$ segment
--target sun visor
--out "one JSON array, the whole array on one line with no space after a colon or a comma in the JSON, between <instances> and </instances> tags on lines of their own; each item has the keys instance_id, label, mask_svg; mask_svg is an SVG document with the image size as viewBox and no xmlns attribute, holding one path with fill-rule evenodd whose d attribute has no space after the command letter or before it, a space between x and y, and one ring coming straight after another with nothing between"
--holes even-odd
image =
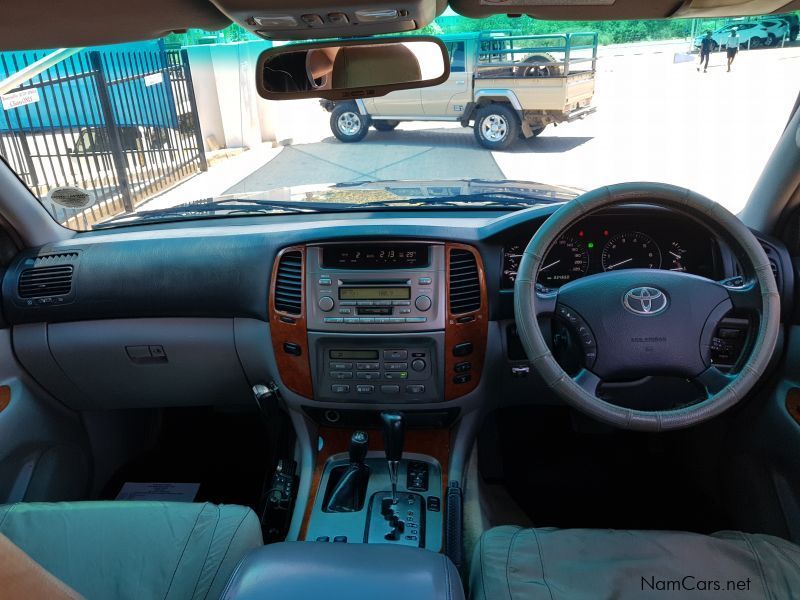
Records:
<instances>
[{"instance_id":1,"label":"sun visor","mask_svg":"<svg viewBox=\"0 0 800 600\"><path fill-rule=\"evenodd\" d=\"M790 0L688 0L675 12L674 17L679 18L718 17L756 15L766 14L779 11L791 3Z\"/></svg>"},{"instance_id":2,"label":"sun visor","mask_svg":"<svg viewBox=\"0 0 800 600\"><path fill-rule=\"evenodd\" d=\"M797 0L611 0L451 0L450 5L459 14L474 18L486 17L495 14L526 14L534 18L544 20L572 20L591 21L614 20L639 20L673 18L713 17L757 15L796 9L800 4Z\"/></svg>"},{"instance_id":3,"label":"sun visor","mask_svg":"<svg viewBox=\"0 0 800 600\"><path fill-rule=\"evenodd\" d=\"M585 20L589 21L604 20L657 19L669 17L682 5L681 0L507 0L451 0L450 5L456 12L465 16L476 18L485 17L494 14L527 14L535 18L545 20Z\"/></svg>"},{"instance_id":4,"label":"sun visor","mask_svg":"<svg viewBox=\"0 0 800 600\"><path fill-rule=\"evenodd\" d=\"M388 33L398 33L420 29L433 21L447 6L446 0L355 0L335 7L325 0L211 0L222 12L245 28L266 39L291 40L334 38L363 36Z\"/></svg>"}]
</instances>

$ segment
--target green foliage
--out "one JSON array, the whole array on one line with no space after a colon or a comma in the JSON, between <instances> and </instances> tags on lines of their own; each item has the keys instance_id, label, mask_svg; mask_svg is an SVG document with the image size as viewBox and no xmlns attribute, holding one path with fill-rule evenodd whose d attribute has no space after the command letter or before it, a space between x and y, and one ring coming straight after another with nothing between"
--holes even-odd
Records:
<instances>
[{"instance_id":1,"label":"green foliage","mask_svg":"<svg viewBox=\"0 0 800 600\"><path fill-rule=\"evenodd\" d=\"M707 29L715 30L726 23L728 19L698 20L684 19L617 21L545 21L533 19L527 16L511 17L504 15L495 15L482 19L472 19L456 15L440 17L423 29L408 33L412 35L435 35L481 31L510 30L519 34L542 34L557 33L598 32L600 44L609 44L682 38L700 34ZM213 40L219 43L234 42L261 39L236 24L233 24L218 32L207 32L199 30L191 30L182 34L169 34L166 41L171 44L192 45Z\"/></svg>"}]
</instances>

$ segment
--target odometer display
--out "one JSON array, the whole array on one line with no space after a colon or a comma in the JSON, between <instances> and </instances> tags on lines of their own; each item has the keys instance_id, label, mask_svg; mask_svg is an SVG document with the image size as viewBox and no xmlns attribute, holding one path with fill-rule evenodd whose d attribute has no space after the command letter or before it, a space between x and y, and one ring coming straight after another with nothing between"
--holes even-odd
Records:
<instances>
[{"instance_id":1,"label":"odometer display","mask_svg":"<svg viewBox=\"0 0 800 600\"><path fill-rule=\"evenodd\" d=\"M660 248L651 237L640 232L624 232L614 236L604 245L601 256L601 263L604 271L635 268L641 268L660 269L662 260Z\"/></svg>"},{"instance_id":2,"label":"odometer display","mask_svg":"<svg viewBox=\"0 0 800 600\"><path fill-rule=\"evenodd\" d=\"M550 249L542 262L537 281L548 287L558 287L587 274L589 264L589 254L584 243L570 236L562 236Z\"/></svg>"}]
</instances>

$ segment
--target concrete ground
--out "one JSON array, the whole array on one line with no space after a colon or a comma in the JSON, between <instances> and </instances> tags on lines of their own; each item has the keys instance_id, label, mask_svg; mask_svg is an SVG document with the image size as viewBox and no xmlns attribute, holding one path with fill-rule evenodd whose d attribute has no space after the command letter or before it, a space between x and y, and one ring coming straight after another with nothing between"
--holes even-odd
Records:
<instances>
[{"instance_id":1,"label":"concrete ground","mask_svg":"<svg viewBox=\"0 0 800 600\"><path fill-rule=\"evenodd\" d=\"M785 124L797 94L800 77L800 47L739 52L731 73L726 73L724 53L713 54L707 73L697 72L695 61L673 63L674 54L686 50L686 44L668 42L603 48L598 66L595 104L599 111L582 121L549 128L537 139L521 140L507 152L490 152L476 145L472 131L450 123L404 123L392 133L371 131L362 142L343 145L331 135L327 114L313 101L303 101L302 121L282 123L282 138L292 138L292 144L224 190L226 194L258 191L274 187L383 179L459 178L518 179L565 185L586 189L616 182L641 180L669 182L689 187L718 201L736 213L743 206Z\"/></svg>"}]
</instances>

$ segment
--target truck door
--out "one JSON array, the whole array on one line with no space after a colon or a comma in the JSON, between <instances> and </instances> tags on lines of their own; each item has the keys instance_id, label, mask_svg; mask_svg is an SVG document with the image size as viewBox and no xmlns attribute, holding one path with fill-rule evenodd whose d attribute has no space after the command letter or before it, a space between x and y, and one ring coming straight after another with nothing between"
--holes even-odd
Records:
<instances>
[{"instance_id":1,"label":"truck door","mask_svg":"<svg viewBox=\"0 0 800 600\"><path fill-rule=\"evenodd\" d=\"M381 97L366 99L364 101L367 112L371 115L381 116L402 117L406 116L410 117L414 116L418 117L422 115L422 110L420 89L410 89L406 90L398 90Z\"/></svg>"},{"instance_id":2,"label":"truck door","mask_svg":"<svg viewBox=\"0 0 800 600\"><path fill-rule=\"evenodd\" d=\"M451 69L449 78L440 85L421 89L422 107L425 115L439 117L450 117L457 118L461 116L466 106L471 101L471 74L467 68L467 46L465 41L449 41L445 42L450 57Z\"/></svg>"}]
</instances>

